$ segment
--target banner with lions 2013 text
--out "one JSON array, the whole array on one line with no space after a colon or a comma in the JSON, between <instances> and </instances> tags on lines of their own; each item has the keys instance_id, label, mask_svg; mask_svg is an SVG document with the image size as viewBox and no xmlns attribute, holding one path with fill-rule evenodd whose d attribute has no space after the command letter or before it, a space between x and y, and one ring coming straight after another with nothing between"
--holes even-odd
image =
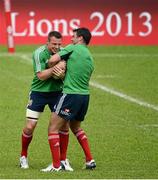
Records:
<instances>
[{"instance_id":1,"label":"banner with lions 2013 text","mask_svg":"<svg viewBox=\"0 0 158 180\"><path fill-rule=\"evenodd\" d=\"M37 0L11 0L12 15L11 13L12 20L13 32L15 44L41 44L46 42L47 35L49 31L53 30L57 30L61 32L64 38L64 44L70 43L71 41L72 30L79 27L88 27L92 33L93 37L91 43L93 45L158 45L158 0L86 0L45 0L41 1ZM0 1L0 44L6 44L6 29L4 9L3 1Z\"/></svg>"}]
</instances>

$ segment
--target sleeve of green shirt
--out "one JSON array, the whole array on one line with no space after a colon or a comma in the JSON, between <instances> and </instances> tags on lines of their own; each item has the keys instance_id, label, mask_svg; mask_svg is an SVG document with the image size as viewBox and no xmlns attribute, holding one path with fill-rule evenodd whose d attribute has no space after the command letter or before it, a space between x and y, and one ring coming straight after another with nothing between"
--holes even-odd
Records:
<instances>
[{"instance_id":1,"label":"sleeve of green shirt","mask_svg":"<svg viewBox=\"0 0 158 180\"><path fill-rule=\"evenodd\" d=\"M34 55L33 56L33 64L34 72L37 72L35 73L40 72L46 69L46 64L47 66L46 62L43 57L43 53L38 51L35 51Z\"/></svg>"},{"instance_id":2,"label":"sleeve of green shirt","mask_svg":"<svg viewBox=\"0 0 158 180\"><path fill-rule=\"evenodd\" d=\"M59 52L58 53L61 58L62 59L67 60L72 53L74 49L74 45L71 44L69 45L64 48Z\"/></svg>"}]
</instances>

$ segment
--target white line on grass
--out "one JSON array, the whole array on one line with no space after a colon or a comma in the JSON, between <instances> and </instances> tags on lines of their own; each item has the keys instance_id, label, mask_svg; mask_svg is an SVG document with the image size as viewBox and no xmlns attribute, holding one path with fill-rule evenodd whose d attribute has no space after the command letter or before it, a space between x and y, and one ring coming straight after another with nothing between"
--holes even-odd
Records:
<instances>
[{"instance_id":1,"label":"white line on grass","mask_svg":"<svg viewBox=\"0 0 158 180\"><path fill-rule=\"evenodd\" d=\"M93 81L93 83L91 80L90 85L92 86L99 89L109 93L113 95L117 96L124 99L128 101L139 105L142 106L152 109L156 111L158 111L158 106L153 105L144 101L142 101L127 95L118 91L112 89L106 86L104 86L98 83ZM27 57L31 55L30 53L18 53L12 54L4 53L0 53L0 56L17 56L30 62L31 64L31 58ZM131 56L134 54L130 54ZM154 54L157 55L158 55L158 54ZM143 54L142 55L143 57Z\"/></svg>"},{"instance_id":2,"label":"white line on grass","mask_svg":"<svg viewBox=\"0 0 158 180\"><path fill-rule=\"evenodd\" d=\"M23 55L28 56L32 56L32 53L25 53L27 52L23 53L16 53L18 52L14 53L1 52L0 55L1 56L22 56Z\"/></svg>"},{"instance_id":3,"label":"white line on grass","mask_svg":"<svg viewBox=\"0 0 158 180\"><path fill-rule=\"evenodd\" d=\"M112 89L106 86L104 86L98 83L93 81L93 83L91 80L90 85L96 88L100 89L113 95L117 96L126 100L137 104L141 106L142 106L158 111L158 106L153 105L143 101L137 99L132 97L125 94Z\"/></svg>"},{"instance_id":4,"label":"white line on grass","mask_svg":"<svg viewBox=\"0 0 158 180\"><path fill-rule=\"evenodd\" d=\"M32 57L29 58L27 55L21 55L20 57L25 60L30 61L28 62L32 62Z\"/></svg>"},{"instance_id":5,"label":"white line on grass","mask_svg":"<svg viewBox=\"0 0 158 180\"><path fill-rule=\"evenodd\" d=\"M25 60L30 63L32 62L32 58L30 53L11 53L13 54L9 53L0 53L0 57L19 57L24 60Z\"/></svg>"}]
</instances>

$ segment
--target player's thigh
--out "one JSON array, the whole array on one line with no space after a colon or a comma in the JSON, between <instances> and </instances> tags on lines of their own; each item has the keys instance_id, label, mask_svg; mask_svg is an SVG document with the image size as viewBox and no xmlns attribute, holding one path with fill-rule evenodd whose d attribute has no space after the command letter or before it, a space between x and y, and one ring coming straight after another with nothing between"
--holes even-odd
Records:
<instances>
[{"instance_id":1,"label":"player's thigh","mask_svg":"<svg viewBox=\"0 0 158 180\"><path fill-rule=\"evenodd\" d=\"M32 133L36 126L40 115L42 113L34 111L33 111L29 109L27 109L26 112L26 124L24 130L25 128L25 132L28 131L28 133Z\"/></svg>"},{"instance_id":2,"label":"player's thigh","mask_svg":"<svg viewBox=\"0 0 158 180\"><path fill-rule=\"evenodd\" d=\"M83 121L85 116L87 112L89 101L89 95L71 94L62 94L59 99L56 105L55 109L55 113L59 115L62 118L69 121L77 120L79 121Z\"/></svg>"},{"instance_id":3,"label":"player's thigh","mask_svg":"<svg viewBox=\"0 0 158 180\"><path fill-rule=\"evenodd\" d=\"M56 114L57 114L62 118L68 121L71 120L75 119L75 117L81 106L81 102L79 98L78 99L78 95L74 94L62 94L59 99L56 105L54 110Z\"/></svg>"},{"instance_id":4,"label":"player's thigh","mask_svg":"<svg viewBox=\"0 0 158 180\"><path fill-rule=\"evenodd\" d=\"M80 109L76 115L75 118L77 121L83 121L85 118L85 116L88 110L89 104L89 95L82 95L81 98L81 105Z\"/></svg>"},{"instance_id":5,"label":"player's thigh","mask_svg":"<svg viewBox=\"0 0 158 180\"><path fill-rule=\"evenodd\" d=\"M33 92L30 92L29 98L29 102L27 106L26 113L26 124L25 129L32 130L36 127L37 122L40 116L41 112L43 112L45 105L45 103L43 99L44 99L42 94L41 93L32 91Z\"/></svg>"},{"instance_id":6,"label":"player's thigh","mask_svg":"<svg viewBox=\"0 0 158 180\"><path fill-rule=\"evenodd\" d=\"M52 113L54 111L54 107L58 100L61 94L61 91L57 91L55 92L51 92L49 97L48 98L48 104L49 108L51 111Z\"/></svg>"},{"instance_id":7,"label":"player's thigh","mask_svg":"<svg viewBox=\"0 0 158 180\"><path fill-rule=\"evenodd\" d=\"M35 128L38 122L39 121L32 121L32 119L28 119L27 117L26 121L26 125L25 128L31 131L33 131Z\"/></svg>"},{"instance_id":8,"label":"player's thigh","mask_svg":"<svg viewBox=\"0 0 158 180\"><path fill-rule=\"evenodd\" d=\"M61 128L65 126L66 128L67 121L66 121L61 117L55 113L53 113L55 112L51 113L51 116L48 129L49 133L53 132L54 133L58 133Z\"/></svg>"},{"instance_id":9,"label":"player's thigh","mask_svg":"<svg viewBox=\"0 0 158 180\"><path fill-rule=\"evenodd\" d=\"M47 99L45 93L41 92L37 92L34 91L30 92L29 101L27 107L27 109L30 109L32 111L39 112L43 112L45 107L46 104L47 106Z\"/></svg>"},{"instance_id":10,"label":"player's thigh","mask_svg":"<svg viewBox=\"0 0 158 180\"><path fill-rule=\"evenodd\" d=\"M74 133L76 133L80 128L81 130L81 121L74 120L69 122L71 131Z\"/></svg>"}]
</instances>

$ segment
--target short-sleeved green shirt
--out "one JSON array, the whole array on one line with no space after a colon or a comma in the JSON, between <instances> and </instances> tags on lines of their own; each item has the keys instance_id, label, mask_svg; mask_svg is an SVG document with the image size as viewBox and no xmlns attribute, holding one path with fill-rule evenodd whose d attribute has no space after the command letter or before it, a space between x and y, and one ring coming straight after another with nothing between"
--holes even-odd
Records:
<instances>
[{"instance_id":1,"label":"short-sleeved green shirt","mask_svg":"<svg viewBox=\"0 0 158 180\"><path fill-rule=\"evenodd\" d=\"M73 44L66 46L64 49L59 52L61 59L67 59L67 68L66 75L64 80L63 93L70 94L82 94L84 95L89 94L89 81L92 73L94 69L93 59L90 52L87 47L86 45L81 44L71 45Z\"/></svg>"},{"instance_id":2,"label":"short-sleeved green shirt","mask_svg":"<svg viewBox=\"0 0 158 180\"><path fill-rule=\"evenodd\" d=\"M34 77L31 86L31 91L46 92L48 92L61 91L63 86L63 81L59 79L60 80L56 80L52 78L52 77L46 80L41 80L36 76L37 72L40 72L48 68L48 61L50 58L52 54L48 50L46 46L40 46L33 54L33 59Z\"/></svg>"}]
</instances>

